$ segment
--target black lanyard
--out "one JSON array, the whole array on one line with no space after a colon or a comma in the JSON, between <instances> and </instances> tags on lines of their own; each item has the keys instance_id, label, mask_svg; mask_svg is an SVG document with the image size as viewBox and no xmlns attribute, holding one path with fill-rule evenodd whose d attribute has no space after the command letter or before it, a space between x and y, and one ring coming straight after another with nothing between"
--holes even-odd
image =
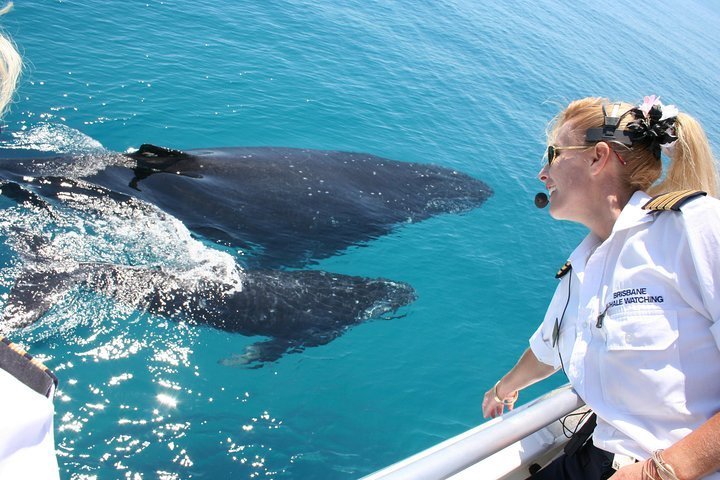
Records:
<instances>
[{"instance_id":1,"label":"black lanyard","mask_svg":"<svg viewBox=\"0 0 720 480\"><path fill-rule=\"evenodd\" d=\"M555 325L553 331L552 339L553 343L552 345L554 348L557 344L558 349L558 353L561 365L563 372L567 375L562 357L559 341L562 325L566 311L568 307L570 299L571 293L571 289L572 273L570 273L570 277L568 277L568 286L567 299L561 315L559 321L556 316Z\"/></svg>"}]
</instances>

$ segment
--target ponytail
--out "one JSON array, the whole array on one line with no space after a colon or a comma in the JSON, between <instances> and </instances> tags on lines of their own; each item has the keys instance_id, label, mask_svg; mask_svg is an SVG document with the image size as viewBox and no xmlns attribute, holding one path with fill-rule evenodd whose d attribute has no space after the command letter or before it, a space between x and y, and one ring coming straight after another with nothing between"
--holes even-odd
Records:
<instances>
[{"instance_id":1,"label":"ponytail","mask_svg":"<svg viewBox=\"0 0 720 480\"><path fill-rule=\"evenodd\" d=\"M718 179L717 164L710 148L709 142L705 133L699 122L689 115L679 112L676 123L677 141L668 151L671 161L664 179L650 188L648 193L655 194L670 191L689 189L703 190L713 197L718 197Z\"/></svg>"}]
</instances>

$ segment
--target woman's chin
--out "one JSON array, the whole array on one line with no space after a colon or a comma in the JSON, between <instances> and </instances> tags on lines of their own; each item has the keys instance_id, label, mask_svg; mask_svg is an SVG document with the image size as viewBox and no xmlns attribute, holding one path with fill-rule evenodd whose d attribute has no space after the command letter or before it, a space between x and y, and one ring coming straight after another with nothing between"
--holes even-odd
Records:
<instances>
[{"instance_id":1,"label":"woman's chin","mask_svg":"<svg viewBox=\"0 0 720 480\"><path fill-rule=\"evenodd\" d=\"M564 214L561 202L553 201L551 198L549 206L549 212L551 217L556 220L567 220L566 215Z\"/></svg>"}]
</instances>

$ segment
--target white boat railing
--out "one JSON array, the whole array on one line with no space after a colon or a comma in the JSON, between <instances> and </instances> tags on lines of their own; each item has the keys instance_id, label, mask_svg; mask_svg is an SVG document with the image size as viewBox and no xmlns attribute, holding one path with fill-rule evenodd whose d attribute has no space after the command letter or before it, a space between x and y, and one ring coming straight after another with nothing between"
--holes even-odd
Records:
<instances>
[{"instance_id":1,"label":"white boat railing","mask_svg":"<svg viewBox=\"0 0 720 480\"><path fill-rule=\"evenodd\" d=\"M545 454L553 447L558 448L558 442L566 440L563 434L566 426L552 424L583 407L584 403L570 387L566 385L492 420L363 478L363 480L417 480L462 479L461 472L473 470L472 478L509 478L512 471ZM526 468L520 478L528 477ZM575 425L580 420L579 416L573 420Z\"/></svg>"}]
</instances>

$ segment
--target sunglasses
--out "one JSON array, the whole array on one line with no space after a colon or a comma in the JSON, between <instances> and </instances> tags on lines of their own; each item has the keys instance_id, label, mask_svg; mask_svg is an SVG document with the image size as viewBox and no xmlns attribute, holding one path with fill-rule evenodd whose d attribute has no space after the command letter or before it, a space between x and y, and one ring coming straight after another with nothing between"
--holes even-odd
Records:
<instances>
[{"instance_id":1,"label":"sunglasses","mask_svg":"<svg viewBox=\"0 0 720 480\"><path fill-rule=\"evenodd\" d=\"M561 147L552 145L548 145L546 154L548 159L548 166L551 166L553 162L557 157L559 155L559 151L564 150L579 150L594 147L594 145L574 146L565 146ZM626 165L626 162L620 155L617 151L613 150L613 151L622 165Z\"/></svg>"},{"instance_id":2,"label":"sunglasses","mask_svg":"<svg viewBox=\"0 0 720 480\"><path fill-rule=\"evenodd\" d=\"M565 146L561 147L552 145L548 145L547 150L548 166L552 165L553 161L556 159L559 154L558 152L562 150L578 150L590 148L595 145L573 146Z\"/></svg>"}]
</instances>

